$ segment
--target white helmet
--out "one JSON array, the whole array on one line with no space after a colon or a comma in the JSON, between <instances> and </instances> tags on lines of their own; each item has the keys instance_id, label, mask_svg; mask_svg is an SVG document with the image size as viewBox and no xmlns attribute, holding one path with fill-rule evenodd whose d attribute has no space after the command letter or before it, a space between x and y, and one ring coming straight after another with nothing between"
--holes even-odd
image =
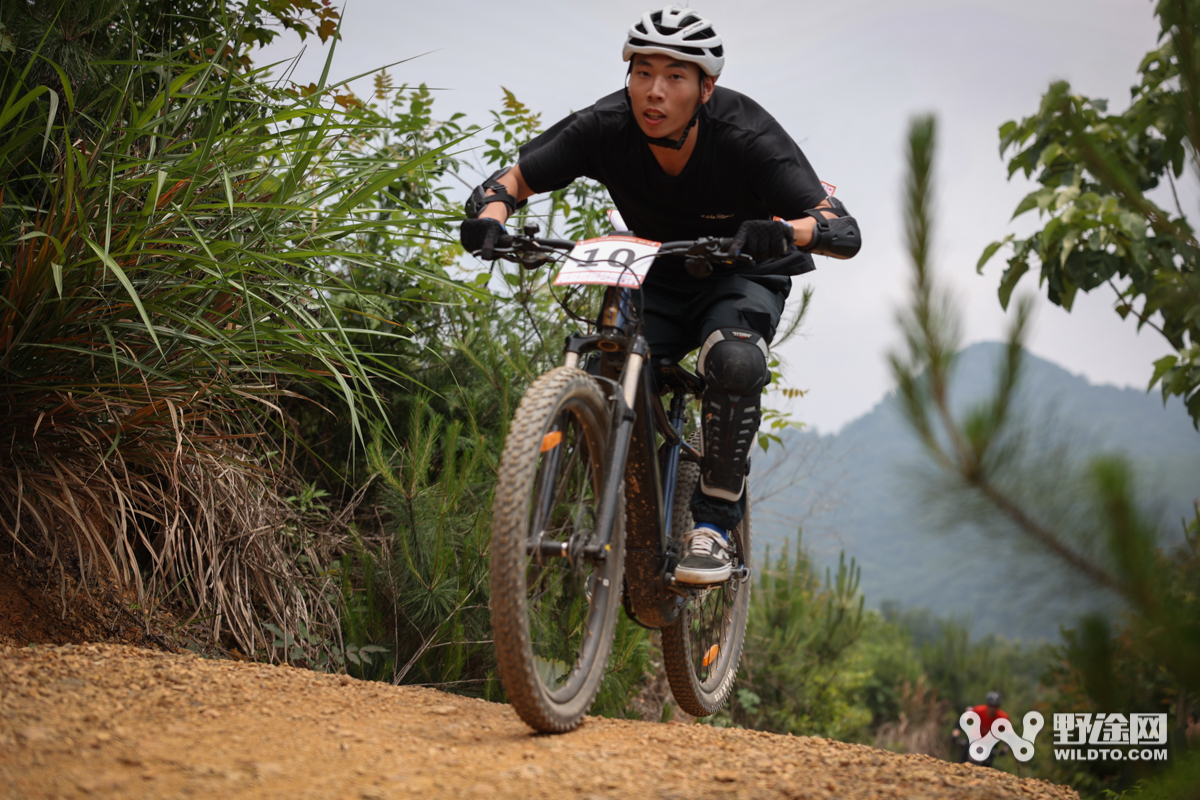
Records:
<instances>
[{"instance_id":1,"label":"white helmet","mask_svg":"<svg viewBox=\"0 0 1200 800\"><path fill-rule=\"evenodd\" d=\"M712 23L689 9L669 5L658 11L646 11L640 20L631 27L623 50L622 59L628 62L635 53L670 55L697 64L703 72L714 78L720 75L724 64L722 40L713 29Z\"/></svg>"}]
</instances>

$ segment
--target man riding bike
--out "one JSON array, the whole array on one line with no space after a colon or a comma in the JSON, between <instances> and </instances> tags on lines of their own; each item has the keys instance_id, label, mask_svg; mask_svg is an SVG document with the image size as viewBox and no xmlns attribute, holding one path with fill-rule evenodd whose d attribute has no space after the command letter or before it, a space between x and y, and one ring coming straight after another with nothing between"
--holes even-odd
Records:
<instances>
[{"instance_id":1,"label":"man riding bike","mask_svg":"<svg viewBox=\"0 0 1200 800\"><path fill-rule=\"evenodd\" d=\"M800 149L777 122L754 101L734 91L714 86L724 66L723 46L711 23L690 10L668 6L645 14L629 29L622 56L629 64L625 88L564 119L522 147L518 165L491 175L472 195L461 231L463 247L488 259L509 216L532 195L564 188L577 178L588 177L605 185L627 226L640 237L661 241L733 236L735 250L777 267L772 275L707 277L688 274L680 257L663 256L654 261L640 291L645 334L653 359L677 361L699 346L698 372L705 377L701 426L701 479L690 504L696 527L682 537L676 581L702 586L728 580L732 570L727 536L743 517L751 450L761 418L761 394L769 380L768 351L795 276L815 269L810 253L850 259L861 245L857 223L841 202L829 197Z\"/></svg>"},{"instance_id":2,"label":"man riding bike","mask_svg":"<svg viewBox=\"0 0 1200 800\"><path fill-rule=\"evenodd\" d=\"M985 737L990 731L992 726L997 719L1011 720L1007 713L1001 709L1001 694L995 690L987 693L984 704L969 707L967 711L973 711L978 715L980 723L979 737ZM991 750L987 758L981 762L975 760L970 753L970 742L965 739L959 729L955 728L953 735L962 745L963 751L960 761L964 763L977 763L990 767L996 755L1002 754L1004 750L1002 746L997 746Z\"/></svg>"}]
</instances>

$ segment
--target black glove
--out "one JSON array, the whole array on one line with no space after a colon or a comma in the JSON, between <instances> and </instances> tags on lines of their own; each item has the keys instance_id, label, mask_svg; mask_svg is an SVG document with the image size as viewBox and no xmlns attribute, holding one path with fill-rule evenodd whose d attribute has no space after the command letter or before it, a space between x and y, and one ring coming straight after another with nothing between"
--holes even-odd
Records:
<instances>
[{"instance_id":1,"label":"black glove","mask_svg":"<svg viewBox=\"0 0 1200 800\"><path fill-rule=\"evenodd\" d=\"M501 236L505 235L506 231L503 225L495 219L485 218L463 220L460 229L460 240L465 250L478 255L485 260L492 260L493 256L492 250Z\"/></svg>"},{"instance_id":2,"label":"black glove","mask_svg":"<svg viewBox=\"0 0 1200 800\"><path fill-rule=\"evenodd\" d=\"M791 225L784 222L769 220L746 220L740 227L733 240L732 249L735 253L742 253L751 256L755 261L784 255L794 240L794 231Z\"/></svg>"}]
</instances>

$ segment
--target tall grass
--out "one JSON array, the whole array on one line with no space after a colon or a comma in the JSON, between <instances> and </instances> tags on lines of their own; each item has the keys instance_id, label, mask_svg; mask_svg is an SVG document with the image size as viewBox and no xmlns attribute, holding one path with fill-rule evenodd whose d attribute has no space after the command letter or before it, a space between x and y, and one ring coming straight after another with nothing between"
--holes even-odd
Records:
<instances>
[{"instance_id":1,"label":"tall grass","mask_svg":"<svg viewBox=\"0 0 1200 800\"><path fill-rule=\"evenodd\" d=\"M0 107L0 395L0 525L18 548L47 557L60 571L75 570L84 583L105 577L140 594L181 599L206 620L213 636L228 634L248 653L272 648L263 627L309 632L305 642L336 646L311 632L321 630L336 638L340 590L326 568L341 545L342 523L288 501L303 489L290 465L295 446L283 402L301 387L321 386L338 399L355 436L364 441L370 420L384 416L378 388L402 376L368 344L403 336L394 325L366 325L344 313L348 297L369 308L371 293L345 280L349 269L404 270L360 245L374 233L413 223L375 212L376 197L437 155L437 149L402 162L372 156L357 145L378 133L380 123L349 104L330 105L322 88L306 97L271 89L261 71L239 74L222 61L220 41L153 57L135 47L123 58L89 65L106 79L76 97L78 84L60 70L58 84L29 86L27 80L38 53L3 52L12 89Z\"/></svg>"}]
</instances>

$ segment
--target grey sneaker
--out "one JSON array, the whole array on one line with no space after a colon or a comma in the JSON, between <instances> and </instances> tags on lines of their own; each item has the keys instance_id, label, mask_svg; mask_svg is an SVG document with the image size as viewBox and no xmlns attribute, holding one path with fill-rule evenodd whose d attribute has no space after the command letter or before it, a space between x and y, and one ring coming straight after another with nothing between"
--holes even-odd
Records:
<instances>
[{"instance_id":1,"label":"grey sneaker","mask_svg":"<svg viewBox=\"0 0 1200 800\"><path fill-rule=\"evenodd\" d=\"M729 546L725 538L715 530L705 527L698 527L683 535L681 543L680 561L675 570L676 581L689 584L706 585L724 582L730 577L732 560Z\"/></svg>"}]
</instances>

